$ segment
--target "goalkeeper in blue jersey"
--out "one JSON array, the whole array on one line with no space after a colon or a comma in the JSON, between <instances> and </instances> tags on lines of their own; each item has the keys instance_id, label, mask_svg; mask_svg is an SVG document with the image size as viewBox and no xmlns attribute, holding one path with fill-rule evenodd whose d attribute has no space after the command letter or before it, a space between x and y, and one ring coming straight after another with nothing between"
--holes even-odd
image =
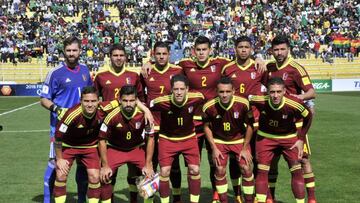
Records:
<instances>
[{"instance_id":1,"label":"goalkeeper in blue jersey","mask_svg":"<svg viewBox=\"0 0 360 203\"><path fill-rule=\"evenodd\" d=\"M87 66L83 64L78 63L81 51L81 43L79 39L75 37L69 37L64 40L63 44L65 61L54 68L50 70L43 85L40 102L42 106L50 111L50 148L49 159L44 176L44 203L50 203L51 195L55 177L55 163L54 140L55 129L57 122L57 114L64 108L69 108L80 102L81 92L82 88L88 86L92 86L92 82L89 70ZM78 184L78 202L86 202L87 176L85 167L77 165L76 179Z\"/></svg>"}]
</instances>

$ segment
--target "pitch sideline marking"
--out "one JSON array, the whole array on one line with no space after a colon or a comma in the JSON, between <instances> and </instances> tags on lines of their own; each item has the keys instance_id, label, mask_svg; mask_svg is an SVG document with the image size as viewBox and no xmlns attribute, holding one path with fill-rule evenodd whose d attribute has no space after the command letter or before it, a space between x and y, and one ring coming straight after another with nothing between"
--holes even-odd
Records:
<instances>
[{"instance_id":1,"label":"pitch sideline marking","mask_svg":"<svg viewBox=\"0 0 360 203\"><path fill-rule=\"evenodd\" d=\"M42 130L23 130L15 131L17 130L11 131L1 131L0 133L27 133L42 132L47 132L51 131L49 129L45 130L44 129Z\"/></svg>"},{"instance_id":2,"label":"pitch sideline marking","mask_svg":"<svg viewBox=\"0 0 360 203\"><path fill-rule=\"evenodd\" d=\"M25 106L14 109L0 114L0 116L1 116L15 112L19 110L21 110L34 105L40 103L39 101L34 103L33 103Z\"/></svg>"}]
</instances>

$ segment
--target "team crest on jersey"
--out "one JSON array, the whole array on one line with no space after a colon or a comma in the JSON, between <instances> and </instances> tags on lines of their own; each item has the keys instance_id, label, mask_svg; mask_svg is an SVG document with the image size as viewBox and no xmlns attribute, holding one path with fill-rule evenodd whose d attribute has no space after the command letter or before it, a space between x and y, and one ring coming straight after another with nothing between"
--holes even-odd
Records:
<instances>
[{"instance_id":1,"label":"team crest on jersey","mask_svg":"<svg viewBox=\"0 0 360 203\"><path fill-rule=\"evenodd\" d=\"M173 76L173 75L172 73L169 77L170 81L171 79Z\"/></svg>"},{"instance_id":2,"label":"team crest on jersey","mask_svg":"<svg viewBox=\"0 0 360 203\"><path fill-rule=\"evenodd\" d=\"M283 113L282 117L283 119L287 119L288 117L288 115L284 115Z\"/></svg>"},{"instance_id":3,"label":"team crest on jersey","mask_svg":"<svg viewBox=\"0 0 360 203\"><path fill-rule=\"evenodd\" d=\"M282 78L284 81L287 80L288 76L288 73L284 73Z\"/></svg>"},{"instance_id":4,"label":"team crest on jersey","mask_svg":"<svg viewBox=\"0 0 360 203\"><path fill-rule=\"evenodd\" d=\"M239 112L237 111L235 112L234 113L234 118L237 119L239 118Z\"/></svg>"},{"instance_id":5,"label":"team crest on jersey","mask_svg":"<svg viewBox=\"0 0 360 203\"><path fill-rule=\"evenodd\" d=\"M141 122L136 122L135 124L135 128L138 129L140 129L141 125Z\"/></svg>"},{"instance_id":6,"label":"team crest on jersey","mask_svg":"<svg viewBox=\"0 0 360 203\"><path fill-rule=\"evenodd\" d=\"M253 79L253 81L256 77L256 72L251 72L251 79Z\"/></svg>"},{"instance_id":7,"label":"team crest on jersey","mask_svg":"<svg viewBox=\"0 0 360 203\"><path fill-rule=\"evenodd\" d=\"M193 112L193 106L191 106L188 108L188 112L191 113Z\"/></svg>"},{"instance_id":8,"label":"team crest on jersey","mask_svg":"<svg viewBox=\"0 0 360 203\"><path fill-rule=\"evenodd\" d=\"M217 66L213 65L211 67L210 65L211 72L215 72L216 71L216 67Z\"/></svg>"},{"instance_id":9,"label":"team crest on jersey","mask_svg":"<svg viewBox=\"0 0 360 203\"><path fill-rule=\"evenodd\" d=\"M83 81L87 81L87 78L85 74L82 74L82 77Z\"/></svg>"},{"instance_id":10,"label":"team crest on jersey","mask_svg":"<svg viewBox=\"0 0 360 203\"><path fill-rule=\"evenodd\" d=\"M127 84L131 84L131 78L130 77L126 77L126 82Z\"/></svg>"}]
</instances>

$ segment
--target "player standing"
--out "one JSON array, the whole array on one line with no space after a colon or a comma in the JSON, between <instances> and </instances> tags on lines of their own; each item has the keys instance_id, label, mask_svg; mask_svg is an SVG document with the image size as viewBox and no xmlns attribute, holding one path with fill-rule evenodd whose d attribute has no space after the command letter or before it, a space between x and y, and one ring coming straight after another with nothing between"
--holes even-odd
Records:
<instances>
[{"instance_id":1,"label":"player standing","mask_svg":"<svg viewBox=\"0 0 360 203\"><path fill-rule=\"evenodd\" d=\"M66 199L66 183L68 175L74 160L79 159L86 168L88 176L88 185L89 187L87 193L89 203L96 203L99 201L100 193L100 181L99 177L100 161L97 148L98 140L98 136L101 124L106 114L103 110L98 110L99 102L98 95L95 88L91 86L83 88L81 95L81 103L69 109L65 114L57 125L55 133L56 170L56 178L54 186L55 203L65 203Z\"/></svg>"},{"instance_id":2,"label":"player standing","mask_svg":"<svg viewBox=\"0 0 360 203\"><path fill-rule=\"evenodd\" d=\"M215 177L216 188L220 198L220 202L228 203L227 192L226 168L229 155L235 156L239 166L241 169L245 198L245 202L249 203L253 203L254 187L254 177L252 171L252 157L251 153L250 142L253 132L253 119L252 112L247 99L238 96L234 96L234 90L231 79L227 77L224 77L219 80L217 87L218 96L204 104L203 108L204 116L204 131L211 147L213 162L216 166Z\"/></svg>"},{"instance_id":3,"label":"player standing","mask_svg":"<svg viewBox=\"0 0 360 203\"><path fill-rule=\"evenodd\" d=\"M55 162L54 141L55 129L57 122L57 112L62 108L69 108L79 103L81 95L81 91L83 87L92 85L92 81L90 77L90 73L86 65L78 63L81 51L81 41L75 37L70 37L65 39L63 43L64 47L64 52L65 62L60 64L49 72L44 83L40 97L40 101L42 106L50 111L50 148L49 159L44 176L44 203L48 203L50 202L52 190L55 178ZM87 177L85 168L81 165L77 165L76 179L78 186L78 202L85 202L86 200Z\"/></svg>"},{"instance_id":4,"label":"player standing","mask_svg":"<svg viewBox=\"0 0 360 203\"><path fill-rule=\"evenodd\" d=\"M270 79L267 86L268 92L268 96L255 96L250 98L250 100L261 112L259 120L259 128L257 132L256 147L256 158L258 162L258 170L256 180L256 198L259 203L263 203L267 201L268 182L268 174L272 160L277 155L282 154L287 162L292 176L291 184L293 193L297 203L304 203L305 199L304 182L300 160L302 159L305 136L311 124L312 117L311 113L301 100L291 96L285 96L285 86L284 82L281 78L275 77ZM303 125L299 131L298 131L294 121L301 118L303 119Z\"/></svg>"},{"instance_id":5,"label":"player standing","mask_svg":"<svg viewBox=\"0 0 360 203\"><path fill-rule=\"evenodd\" d=\"M275 61L268 63L267 67L268 71L268 78L279 77L283 79L284 81L287 93L305 102L314 115L314 102L311 100L315 98L315 91L313 87L309 76L304 67L299 64L292 59L290 55L290 44L287 36L279 35L273 39L272 44L272 50ZM307 136L306 136L304 148L305 152L302 160L302 164L309 203L316 203L315 192L315 177L312 170L309 157L311 153L309 144ZM275 185L277 178L278 173L277 166L278 161L280 157L275 157L269 173L269 178L271 195L274 200L275 198Z\"/></svg>"},{"instance_id":6,"label":"player standing","mask_svg":"<svg viewBox=\"0 0 360 203\"><path fill-rule=\"evenodd\" d=\"M169 177L173 160L180 154L182 153L188 165L188 179L190 198L190 202L199 202L201 180L199 167L200 161L200 157L193 119L196 109L202 105L204 98L201 93L189 92L189 80L183 75L174 75L171 79L172 94L156 98L155 100L151 101L151 109L157 111L161 111L161 120L159 134L159 141L158 146L159 153L158 157L160 166L160 197L162 203L168 203L170 199Z\"/></svg>"},{"instance_id":7,"label":"player standing","mask_svg":"<svg viewBox=\"0 0 360 203\"><path fill-rule=\"evenodd\" d=\"M140 111L136 104L137 96L137 92L135 87L126 85L121 88L120 93L120 102L121 106L111 111L105 119L99 135L100 139L99 146L99 150L101 158L102 167L101 168L101 179L103 183L101 194L102 192L101 198L103 203L110 203L114 186L110 183L111 179L115 178L113 175L116 170L122 165L126 163L133 163L141 171L142 169L145 175L152 176L153 172L152 163L152 158L154 141L152 136L149 137L146 154L144 148L144 139L143 135L145 126L145 120L144 113Z\"/></svg>"}]
</instances>

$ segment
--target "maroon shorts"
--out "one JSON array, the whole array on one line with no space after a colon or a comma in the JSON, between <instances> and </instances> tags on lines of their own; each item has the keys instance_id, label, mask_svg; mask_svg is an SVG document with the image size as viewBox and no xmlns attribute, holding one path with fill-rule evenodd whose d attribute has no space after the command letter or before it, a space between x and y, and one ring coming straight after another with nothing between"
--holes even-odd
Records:
<instances>
[{"instance_id":1,"label":"maroon shorts","mask_svg":"<svg viewBox=\"0 0 360 203\"><path fill-rule=\"evenodd\" d=\"M298 156L298 152L297 148L295 148L291 150L290 149L295 143L298 139L297 137L282 139L278 139L266 138L259 135L257 135L256 146L256 157L258 164L270 165L271 162L274 156L276 156L282 154L287 162L289 166L295 165L295 164L299 163Z\"/></svg>"},{"instance_id":2,"label":"maroon shorts","mask_svg":"<svg viewBox=\"0 0 360 203\"><path fill-rule=\"evenodd\" d=\"M71 166L72 165L75 158L85 165L86 168L89 169L100 169L100 159L98 153L98 151L96 147L92 148L63 148L62 152L63 158L69 162L69 166Z\"/></svg>"},{"instance_id":3,"label":"maroon shorts","mask_svg":"<svg viewBox=\"0 0 360 203\"><path fill-rule=\"evenodd\" d=\"M143 146L139 147L137 147L129 151L123 151L109 147L107 150L107 154L108 164L110 168L111 168L113 172L119 167L125 164L125 163L129 163L133 164L138 168L141 170L144 167L145 163L145 151Z\"/></svg>"},{"instance_id":4,"label":"maroon shorts","mask_svg":"<svg viewBox=\"0 0 360 203\"><path fill-rule=\"evenodd\" d=\"M224 158L225 159L220 159L220 165L226 167L229 155L234 155L238 161L240 165L246 165L246 163L245 159L241 158L239 161L240 155L240 151L242 150L243 144L220 144L216 143L216 146L218 149L222 154ZM249 149L248 150L251 154L251 150Z\"/></svg>"},{"instance_id":5,"label":"maroon shorts","mask_svg":"<svg viewBox=\"0 0 360 203\"><path fill-rule=\"evenodd\" d=\"M192 165L199 165L200 163L200 156L198 146L197 138L195 136L185 140L173 141L160 137L159 136L158 149L158 153L159 163L161 167L170 166L171 166L174 159L174 158L180 154L183 154L185 160L187 164Z\"/></svg>"}]
</instances>

